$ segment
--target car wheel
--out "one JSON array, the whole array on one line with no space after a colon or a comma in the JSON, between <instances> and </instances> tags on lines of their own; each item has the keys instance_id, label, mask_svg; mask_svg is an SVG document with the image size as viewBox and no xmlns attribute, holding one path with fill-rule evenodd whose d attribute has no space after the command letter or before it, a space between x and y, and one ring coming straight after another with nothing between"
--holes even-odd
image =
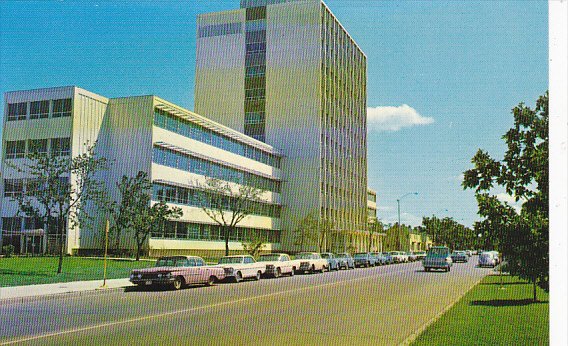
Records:
<instances>
[{"instance_id":1,"label":"car wheel","mask_svg":"<svg viewBox=\"0 0 568 346\"><path fill-rule=\"evenodd\" d=\"M207 281L206 285L209 286L213 286L217 280L218 279L214 276L210 276Z\"/></svg>"},{"instance_id":2,"label":"car wheel","mask_svg":"<svg viewBox=\"0 0 568 346\"><path fill-rule=\"evenodd\" d=\"M178 276L174 279L173 284L173 288L176 290L178 290L182 288L184 284L184 279L180 276Z\"/></svg>"},{"instance_id":3,"label":"car wheel","mask_svg":"<svg viewBox=\"0 0 568 346\"><path fill-rule=\"evenodd\" d=\"M370 266L370 262L367 262L365 266L365 267L369 268Z\"/></svg>"},{"instance_id":4,"label":"car wheel","mask_svg":"<svg viewBox=\"0 0 568 346\"><path fill-rule=\"evenodd\" d=\"M290 271L290 275L292 278L295 274L295 268L292 268L291 273Z\"/></svg>"},{"instance_id":5,"label":"car wheel","mask_svg":"<svg viewBox=\"0 0 568 346\"><path fill-rule=\"evenodd\" d=\"M235 283L238 283L242 281L242 274L239 270L235 275L234 279Z\"/></svg>"},{"instance_id":6,"label":"car wheel","mask_svg":"<svg viewBox=\"0 0 568 346\"><path fill-rule=\"evenodd\" d=\"M279 278L281 275L281 268L277 268L275 273L274 276L275 278Z\"/></svg>"},{"instance_id":7,"label":"car wheel","mask_svg":"<svg viewBox=\"0 0 568 346\"><path fill-rule=\"evenodd\" d=\"M256 276L254 278L255 281L259 281L260 280L262 275L261 271L258 271L256 274Z\"/></svg>"}]
</instances>

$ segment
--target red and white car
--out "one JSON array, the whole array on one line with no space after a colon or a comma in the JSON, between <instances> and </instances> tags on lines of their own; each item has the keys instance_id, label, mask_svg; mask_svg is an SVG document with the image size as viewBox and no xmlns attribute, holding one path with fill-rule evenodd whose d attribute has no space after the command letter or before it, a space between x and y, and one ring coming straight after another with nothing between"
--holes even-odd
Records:
<instances>
[{"instance_id":1,"label":"red and white car","mask_svg":"<svg viewBox=\"0 0 568 346\"><path fill-rule=\"evenodd\" d=\"M201 257L193 256L170 256L158 258L155 267L132 270L130 276L130 282L139 286L171 286L177 290L187 285L202 284L209 286L225 278L225 273L223 269L207 266Z\"/></svg>"}]
</instances>

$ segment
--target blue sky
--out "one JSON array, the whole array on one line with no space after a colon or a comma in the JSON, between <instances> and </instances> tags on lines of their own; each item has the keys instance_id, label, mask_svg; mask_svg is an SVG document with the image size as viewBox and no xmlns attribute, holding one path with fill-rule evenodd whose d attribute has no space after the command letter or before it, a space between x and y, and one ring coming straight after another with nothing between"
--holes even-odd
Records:
<instances>
[{"instance_id":1,"label":"blue sky","mask_svg":"<svg viewBox=\"0 0 568 346\"><path fill-rule=\"evenodd\" d=\"M461 173L470 167L469 160L480 147L500 159L505 149L501 137L512 124L511 108L521 101L533 106L536 98L548 88L548 5L546 1L372 1L327 0L327 4L368 56L369 134L368 138L369 186L378 191L380 219L388 223L397 221L396 199L409 192L419 192L401 200L401 222L418 225L423 215L451 216L468 226L478 219L476 203L472 192L461 189ZM76 85L108 97L144 94L154 94L193 110L196 16L200 13L239 8L239 0L213 1L163 1L0 1L0 92L51 86Z\"/></svg>"}]
</instances>

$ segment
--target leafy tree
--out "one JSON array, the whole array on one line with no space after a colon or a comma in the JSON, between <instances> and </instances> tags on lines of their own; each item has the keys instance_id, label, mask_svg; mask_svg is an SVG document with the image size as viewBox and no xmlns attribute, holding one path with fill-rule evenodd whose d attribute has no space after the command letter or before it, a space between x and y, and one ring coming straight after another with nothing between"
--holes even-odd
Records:
<instances>
[{"instance_id":1,"label":"leafy tree","mask_svg":"<svg viewBox=\"0 0 568 346\"><path fill-rule=\"evenodd\" d=\"M368 241L368 250L366 251L371 252L372 250L372 240L374 235L380 233L384 232L384 227L383 223L376 218L372 218L374 219L368 223L369 240Z\"/></svg>"},{"instance_id":2,"label":"leafy tree","mask_svg":"<svg viewBox=\"0 0 568 346\"><path fill-rule=\"evenodd\" d=\"M100 205L106 198L104 186L97 176L100 172L108 168L107 158L96 156L95 151L96 144L88 146L84 152L72 158L68 156L55 155L34 151L28 154L28 159L19 165L10 164L16 171L29 177L26 181L26 192L12 197L17 201L19 208L19 213L41 220L48 230L55 228L58 235L58 253L59 257L57 273L62 273L63 258L67 225L72 228L88 224L93 218L89 205Z\"/></svg>"},{"instance_id":3,"label":"leafy tree","mask_svg":"<svg viewBox=\"0 0 568 346\"><path fill-rule=\"evenodd\" d=\"M207 178L204 184L197 183L196 185L204 192L204 201L202 209L208 217L220 226L222 230L225 243L225 255L229 255L229 244L230 236L234 231L236 227L244 218L253 213L253 204L257 202L263 202L262 198L263 190L247 185L236 185L214 178Z\"/></svg>"},{"instance_id":4,"label":"leafy tree","mask_svg":"<svg viewBox=\"0 0 568 346\"><path fill-rule=\"evenodd\" d=\"M486 152L479 150L472 159L474 167L464 173L463 188L475 189L479 215L485 218L476 228L483 230L487 237L494 240L507 260L510 273L530 281L533 285L533 300L537 300L536 285L548 290L548 275L549 220L548 209L549 197L548 174L548 91L538 99L534 110L521 103L512 109L515 125L502 137L508 146L502 161L495 160ZM495 187L501 187L518 202L522 203L519 214L510 204L501 201L491 194Z\"/></svg>"},{"instance_id":5,"label":"leafy tree","mask_svg":"<svg viewBox=\"0 0 568 346\"><path fill-rule=\"evenodd\" d=\"M314 245L318 243L319 233L319 223L318 219L314 215L314 213L309 213L302 219L298 222L296 227L294 231L294 245L299 247L301 251L307 251L306 247L309 248L313 247Z\"/></svg>"},{"instance_id":6,"label":"leafy tree","mask_svg":"<svg viewBox=\"0 0 568 346\"><path fill-rule=\"evenodd\" d=\"M260 253L266 246L265 241L258 234L254 234L249 241L243 241L242 244L244 250L249 254L254 257L257 257Z\"/></svg>"}]
</instances>

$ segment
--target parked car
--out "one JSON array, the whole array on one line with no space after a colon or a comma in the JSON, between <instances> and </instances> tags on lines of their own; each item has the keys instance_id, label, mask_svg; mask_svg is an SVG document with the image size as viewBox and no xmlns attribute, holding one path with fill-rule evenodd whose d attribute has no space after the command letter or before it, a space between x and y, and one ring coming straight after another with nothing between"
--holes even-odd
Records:
<instances>
[{"instance_id":1,"label":"parked car","mask_svg":"<svg viewBox=\"0 0 568 346\"><path fill-rule=\"evenodd\" d=\"M370 253L376 260L376 265L385 265L386 263L386 258L381 254L383 253L377 252L372 252Z\"/></svg>"},{"instance_id":2,"label":"parked car","mask_svg":"<svg viewBox=\"0 0 568 346\"><path fill-rule=\"evenodd\" d=\"M501 260L500 255L498 251L488 251L492 253L493 253L496 260L496 263L497 265L501 263Z\"/></svg>"},{"instance_id":3,"label":"parked car","mask_svg":"<svg viewBox=\"0 0 568 346\"><path fill-rule=\"evenodd\" d=\"M430 248L426 256L422 262L425 271L429 271L433 269L442 269L449 272L453 263L450 255L450 251L448 247L442 246L435 246Z\"/></svg>"},{"instance_id":4,"label":"parked car","mask_svg":"<svg viewBox=\"0 0 568 346\"><path fill-rule=\"evenodd\" d=\"M408 258L409 263L410 262L413 262L417 260L417 259L416 255L412 252L407 252L406 254Z\"/></svg>"},{"instance_id":5,"label":"parked car","mask_svg":"<svg viewBox=\"0 0 568 346\"><path fill-rule=\"evenodd\" d=\"M282 275L287 274L294 277L294 272L296 268L288 255L283 253L271 253L269 254L261 254L258 259L258 263L263 263L266 265L265 276L270 276L276 278L280 277Z\"/></svg>"},{"instance_id":6,"label":"parked car","mask_svg":"<svg viewBox=\"0 0 568 346\"><path fill-rule=\"evenodd\" d=\"M408 262L408 258L405 253L398 251L392 251L390 253L393 259L394 263L401 263Z\"/></svg>"},{"instance_id":7,"label":"parked car","mask_svg":"<svg viewBox=\"0 0 568 346\"><path fill-rule=\"evenodd\" d=\"M386 264L393 264L394 262L394 260L392 256L389 252L382 252L382 254L384 257L386 261Z\"/></svg>"},{"instance_id":8,"label":"parked car","mask_svg":"<svg viewBox=\"0 0 568 346\"><path fill-rule=\"evenodd\" d=\"M494 253L492 252L483 252L479 255L478 262L478 266L481 267L495 267L497 264L497 260Z\"/></svg>"},{"instance_id":9,"label":"parked car","mask_svg":"<svg viewBox=\"0 0 568 346\"><path fill-rule=\"evenodd\" d=\"M160 257L157 261L155 266L151 268L137 269L131 271L130 278L130 282L139 286L145 286L155 285L170 286L177 290L186 285L204 284L209 286L225 278L225 274L224 269L207 266L201 257L193 256L169 256L167 257Z\"/></svg>"},{"instance_id":10,"label":"parked car","mask_svg":"<svg viewBox=\"0 0 568 346\"><path fill-rule=\"evenodd\" d=\"M414 253L415 257L416 255L417 260L421 261L422 260L426 257L426 251L417 251L415 252Z\"/></svg>"},{"instance_id":11,"label":"parked car","mask_svg":"<svg viewBox=\"0 0 568 346\"><path fill-rule=\"evenodd\" d=\"M471 250L465 250L467 256L470 257L473 255L473 251Z\"/></svg>"},{"instance_id":12,"label":"parked car","mask_svg":"<svg viewBox=\"0 0 568 346\"><path fill-rule=\"evenodd\" d=\"M454 263L461 262L467 263L468 261L468 257L465 251L453 251L451 255L452 260Z\"/></svg>"},{"instance_id":13,"label":"parked car","mask_svg":"<svg viewBox=\"0 0 568 346\"><path fill-rule=\"evenodd\" d=\"M338 260L340 270L341 269L351 269L355 268L355 266L353 258L349 253L340 253L336 255Z\"/></svg>"},{"instance_id":14,"label":"parked car","mask_svg":"<svg viewBox=\"0 0 568 346\"><path fill-rule=\"evenodd\" d=\"M322 258L319 253L307 252L303 252L296 254L295 259L298 264L298 272L306 273L308 272L312 273L319 272L323 273L325 270L329 270L329 268L327 260Z\"/></svg>"},{"instance_id":15,"label":"parked car","mask_svg":"<svg viewBox=\"0 0 568 346\"><path fill-rule=\"evenodd\" d=\"M370 253L364 252L360 252L362 253L355 253L354 256L353 255L355 267L365 267L376 266L376 258L374 258Z\"/></svg>"},{"instance_id":16,"label":"parked car","mask_svg":"<svg viewBox=\"0 0 568 346\"><path fill-rule=\"evenodd\" d=\"M222 267L225 271L225 275L226 279L231 280L237 283L248 278L252 278L255 280L259 280L266 270L266 264L257 262L251 255L236 255L232 256L225 256L219 259L217 266Z\"/></svg>"},{"instance_id":17,"label":"parked car","mask_svg":"<svg viewBox=\"0 0 568 346\"><path fill-rule=\"evenodd\" d=\"M339 269L339 263L337 258L333 253L325 252L323 253L321 253L321 257L325 259L328 263L329 272L330 271L334 270L338 271Z\"/></svg>"}]
</instances>

